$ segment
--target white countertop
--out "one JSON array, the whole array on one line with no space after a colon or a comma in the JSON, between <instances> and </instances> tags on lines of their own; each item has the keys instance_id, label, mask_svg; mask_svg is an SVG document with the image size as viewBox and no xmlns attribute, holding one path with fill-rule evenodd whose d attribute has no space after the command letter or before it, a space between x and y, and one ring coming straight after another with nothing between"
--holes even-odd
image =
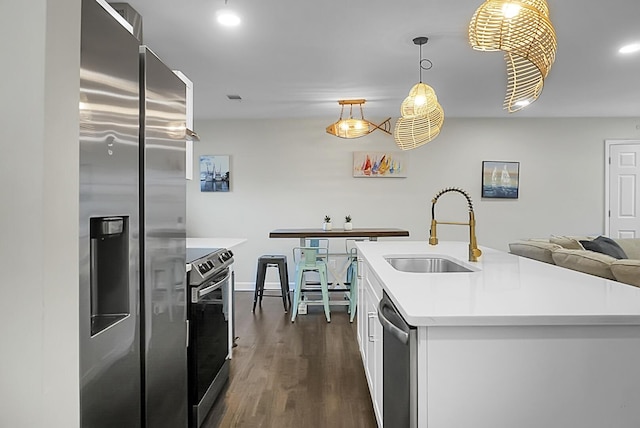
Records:
<instances>
[{"instance_id":1,"label":"white countertop","mask_svg":"<svg viewBox=\"0 0 640 428\"><path fill-rule=\"evenodd\" d=\"M221 248L232 249L237 246L247 241L247 239L243 238L186 238L186 248Z\"/></svg>"},{"instance_id":2,"label":"white countertop","mask_svg":"<svg viewBox=\"0 0 640 428\"><path fill-rule=\"evenodd\" d=\"M379 241L357 243L359 255L371 265L382 286L409 324L419 326L522 325L581 325L640 324L640 288L520 257L488 248L480 247L483 253L478 262L468 262L468 242L441 242L433 247L425 241ZM460 273L411 273L396 271L385 259L388 255L443 255L477 271Z\"/></svg>"}]
</instances>

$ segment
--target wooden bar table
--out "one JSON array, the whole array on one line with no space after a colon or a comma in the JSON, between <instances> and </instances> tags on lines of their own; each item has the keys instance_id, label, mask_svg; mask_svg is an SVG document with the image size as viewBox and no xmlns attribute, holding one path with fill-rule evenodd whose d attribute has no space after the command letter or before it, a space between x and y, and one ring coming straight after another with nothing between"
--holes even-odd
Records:
<instances>
[{"instance_id":1,"label":"wooden bar table","mask_svg":"<svg viewBox=\"0 0 640 428\"><path fill-rule=\"evenodd\" d=\"M367 239L371 241L376 241L381 237L408 237L410 233L406 230L394 228L354 228L351 230L337 229L333 230L324 230L320 228L303 228L299 229L277 229L270 232L269 238L299 238L300 242L300 247L306 247L306 239L313 238L338 238ZM316 283L308 283L312 287L306 286L302 288L303 300L299 306L299 315L306 314L306 305L323 305L322 300L310 300L306 298L305 292L310 291L317 292L319 289ZM327 268L332 274L336 281L328 291L338 291L345 292L349 290L345 286L340 286L339 278L342 274L337 274L328 264ZM348 305L350 300L331 300L330 305ZM327 256L349 256L345 253L328 253ZM342 269L345 271L347 266Z\"/></svg>"},{"instance_id":2,"label":"wooden bar table","mask_svg":"<svg viewBox=\"0 0 640 428\"><path fill-rule=\"evenodd\" d=\"M310 238L367 238L371 241L375 241L380 237L408 237L410 233L406 230L394 228L354 228L351 230L336 229L326 231L320 228L303 228L299 229L276 229L269 233L269 238L300 238L300 246L305 246L305 239Z\"/></svg>"}]
</instances>

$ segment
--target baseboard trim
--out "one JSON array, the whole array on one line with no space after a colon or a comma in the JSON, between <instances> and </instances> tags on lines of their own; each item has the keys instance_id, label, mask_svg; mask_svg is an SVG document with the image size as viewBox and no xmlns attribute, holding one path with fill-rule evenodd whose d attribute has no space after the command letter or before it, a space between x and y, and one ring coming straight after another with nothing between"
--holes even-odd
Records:
<instances>
[{"instance_id":1,"label":"baseboard trim","mask_svg":"<svg viewBox=\"0 0 640 428\"><path fill-rule=\"evenodd\" d=\"M255 282L241 282L235 281L235 291L255 291ZM281 288L279 282L265 282L265 290L280 290ZM294 284L289 282L289 289L293 291Z\"/></svg>"}]
</instances>

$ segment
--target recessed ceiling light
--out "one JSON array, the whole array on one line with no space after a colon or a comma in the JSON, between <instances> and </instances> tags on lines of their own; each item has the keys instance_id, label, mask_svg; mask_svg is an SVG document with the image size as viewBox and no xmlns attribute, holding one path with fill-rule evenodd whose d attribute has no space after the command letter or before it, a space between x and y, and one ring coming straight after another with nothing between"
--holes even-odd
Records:
<instances>
[{"instance_id":1,"label":"recessed ceiling light","mask_svg":"<svg viewBox=\"0 0 640 428\"><path fill-rule=\"evenodd\" d=\"M626 54L634 53L640 51L640 43L633 43L624 46L619 49L619 53Z\"/></svg>"},{"instance_id":2,"label":"recessed ceiling light","mask_svg":"<svg viewBox=\"0 0 640 428\"><path fill-rule=\"evenodd\" d=\"M217 12L216 15L218 23L225 26L236 26L240 24L241 20L239 16L234 12L228 9L224 9Z\"/></svg>"}]
</instances>

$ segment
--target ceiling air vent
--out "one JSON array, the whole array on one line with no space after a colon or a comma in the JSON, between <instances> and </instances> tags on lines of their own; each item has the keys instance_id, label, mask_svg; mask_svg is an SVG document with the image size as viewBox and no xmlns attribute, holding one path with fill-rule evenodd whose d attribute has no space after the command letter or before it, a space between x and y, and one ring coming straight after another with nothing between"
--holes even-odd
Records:
<instances>
[{"instance_id":1,"label":"ceiling air vent","mask_svg":"<svg viewBox=\"0 0 640 428\"><path fill-rule=\"evenodd\" d=\"M238 101L242 100L242 99L240 95L227 95L227 98L230 100L238 100Z\"/></svg>"}]
</instances>

